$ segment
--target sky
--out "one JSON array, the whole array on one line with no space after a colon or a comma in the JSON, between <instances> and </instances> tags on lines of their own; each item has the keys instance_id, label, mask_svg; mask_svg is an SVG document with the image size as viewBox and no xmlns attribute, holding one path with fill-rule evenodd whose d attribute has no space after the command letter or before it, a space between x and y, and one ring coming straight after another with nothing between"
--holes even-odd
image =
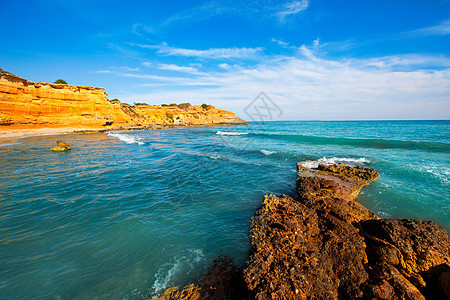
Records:
<instances>
[{"instance_id":1,"label":"sky","mask_svg":"<svg viewBox=\"0 0 450 300\"><path fill-rule=\"evenodd\" d=\"M450 119L450 0L333 1L329 0L265 1L183 1L49 0L0 1L2 16L0 31L0 68L35 82L53 82L60 77L73 85L87 85L104 87L110 99L117 98L126 103L145 102L153 105L188 102L195 104L208 103L234 112L245 119L245 110L262 91L280 111L270 117L274 120L358 120L411 119Z\"/></svg>"}]
</instances>

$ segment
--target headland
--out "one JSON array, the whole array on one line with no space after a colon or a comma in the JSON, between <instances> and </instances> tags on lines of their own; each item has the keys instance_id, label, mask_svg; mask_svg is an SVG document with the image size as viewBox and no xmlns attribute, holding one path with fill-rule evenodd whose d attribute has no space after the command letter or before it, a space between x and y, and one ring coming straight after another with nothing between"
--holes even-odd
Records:
<instances>
[{"instance_id":1,"label":"headland","mask_svg":"<svg viewBox=\"0 0 450 300\"><path fill-rule=\"evenodd\" d=\"M240 119L232 112L216 108L209 104L195 105L188 103L155 106L144 103L126 104L116 99L110 100L107 94L103 88L86 86L76 86L67 84L45 83L41 82L36 83L3 71L0 74L0 139L11 139L28 136L70 133L74 132L165 128L171 126L191 126L248 124L245 120Z\"/></svg>"}]
</instances>

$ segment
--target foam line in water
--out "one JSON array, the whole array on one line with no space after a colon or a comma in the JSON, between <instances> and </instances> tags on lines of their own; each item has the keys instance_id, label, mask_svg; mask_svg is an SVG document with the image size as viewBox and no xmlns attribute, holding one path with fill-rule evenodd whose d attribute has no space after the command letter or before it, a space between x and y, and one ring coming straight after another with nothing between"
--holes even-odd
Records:
<instances>
[{"instance_id":1,"label":"foam line in water","mask_svg":"<svg viewBox=\"0 0 450 300\"><path fill-rule=\"evenodd\" d=\"M276 153L276 151L272 151L266 150L262 149L264 150L261 150L259 151L265 155L268 155Z\"/></svg>"},{"instance_id":2,"label":"foam line in water","mask_svg":"<svg viewBox=\"0 0 450 300\"><path fill-rule=\"evenodd\" d=\"M221 135L245 135L249 133L239 132L229 132L217 131L216 134Z\"/></svg>"},{"instance_id":3,"label":"foam line in water","mask_svg":"<svg viewBox=\"0 0 450 300\"><path fill-rule=\"evenodd\" d=\"M143 138L139 138L128 135L121 133L112 132L107 134L108 136L116 138L128 144L135 144L142 145L145 143L141 141L142 139Z\"/></svg>"},{"instance_id":4,"label":"foam line in water","mask_svg":"<svg viewBox=\"0 0 450 300\"><path fill-rule=\"evenodd\" d=\"M324 157L316 161L311 161L303 162L301 165L306 168L316 168L321 164L326 165L330 165L338 163L346 163L351 165L356 164L367 164L371 162L370 160L364 157L360 158L356 158L336 157L332 157L330 158Z\"/></svg>"},{"instance_id":5,"label":"foam line in water","mask_svg":"<svg viewBox=\"0 0 450 300\"><path fill-rule=\"evenodd\" d=\"M157 295L174 284L173 279L183 273L185 274L194 269L200 263L204 260L204 255L202 249L189 249L183 254L177 255L171 263L168 263L161 267L155 275L156 280L153 285L153 292Z\"/></svg>"}]
</instances>

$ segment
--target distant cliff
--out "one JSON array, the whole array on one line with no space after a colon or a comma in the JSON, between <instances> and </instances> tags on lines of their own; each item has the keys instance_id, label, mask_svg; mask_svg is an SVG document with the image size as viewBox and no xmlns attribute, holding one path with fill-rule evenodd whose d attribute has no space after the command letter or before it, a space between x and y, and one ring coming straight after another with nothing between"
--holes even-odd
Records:
<instances>
[{"instance_id":1,"label":"distant cliff","mask_svg":"<svg viewBox=\"0 0 450 300\"><path fill-rule=\"evenodd\" d=\"M73 125L90 127L105 126L114 126L184 125L235 124L246 124L247 122L237 117L234 113L209 106L174 105L170 106L133 105L122 104L118 101L110 101L107 94L103 88L84 86L76 86L65 84L43 83L35 83L6 72L0 72L0 125L24 125L40 127L49 126L73 126Z\"/></svg>"}]
</instances>

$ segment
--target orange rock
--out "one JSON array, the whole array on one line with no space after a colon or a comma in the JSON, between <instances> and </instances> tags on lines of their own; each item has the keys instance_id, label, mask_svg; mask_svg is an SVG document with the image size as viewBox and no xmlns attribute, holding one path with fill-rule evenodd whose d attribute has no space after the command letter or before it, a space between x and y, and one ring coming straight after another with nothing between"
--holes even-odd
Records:
<instances>
[{"instance_id":1,"label":"orange rock","mask_svg":"<svg viewBox=\"0 0 450 300\"><path fill-rule=\"evenodd\" d=\"M236 124L247 124L247 122L237 117L231 112L215 108L211 105L206 109L201 106L190 106L186 105L174 106L126 105L116 101L109 101L103 88L84 86L76 86L63 84L41 83L35 83L14 75L2 73L0 77L0 125L31 125L36 127L49 126L84 126L88 127L109 126L113 125L117 127L121 126L176 125Z\"/></svg>"}]
</instances>

